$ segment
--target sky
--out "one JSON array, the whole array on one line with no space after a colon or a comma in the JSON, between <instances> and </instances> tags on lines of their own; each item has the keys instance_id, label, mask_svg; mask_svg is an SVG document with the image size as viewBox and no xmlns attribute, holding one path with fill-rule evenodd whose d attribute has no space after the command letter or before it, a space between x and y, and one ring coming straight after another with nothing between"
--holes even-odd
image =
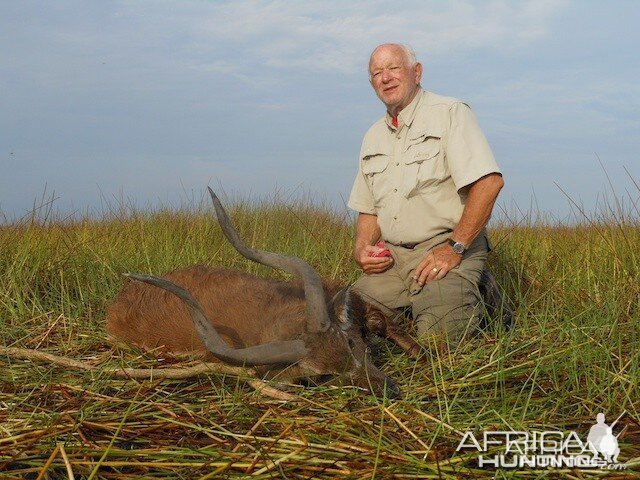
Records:
<instances>
[{"instance_id":1,"label":"sky","mask_svg":"<svg viewBox=\"0 0 640 480\"><path fill-rule=\"evenodd\" d=\"M438 1L180 1L22 1L0 1L0 219L16 220L47 199L54 199L55 210L68 214L97 214L124 202L144 207L177 206L202 197L208 185L229 195L258 200L276 195L285 201L304 196L344 209L356 171L362 135L385 111L368 82L367 65L371 50L382 42L409 43L424 66L422 87L439 94L461 98L473 108L499 162L506 183L493 214L517 221L531 212L568 222L582 208L589 214L618 199L632 209L640 194L640 62L638 58L640 3L634 0Z\"/></svg>"}]
</instances>

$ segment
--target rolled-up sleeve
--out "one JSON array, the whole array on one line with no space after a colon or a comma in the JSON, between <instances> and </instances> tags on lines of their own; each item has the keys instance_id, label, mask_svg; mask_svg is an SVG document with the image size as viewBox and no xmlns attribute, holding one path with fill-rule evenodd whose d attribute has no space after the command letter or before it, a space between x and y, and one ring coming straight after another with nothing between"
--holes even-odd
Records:
<instances>
[{"instance_id":1,"label":"rolled-up sleeve","mask_svg":"<svg viewBox=\"0 0 640 480\"><path fill-rule=\"evenodd\" d=\"M456 102L450 109L450 130L445 143L446 160L454 183L458 190L473 183L482 177L491 173L501 173L487 140L480 128L473 112L466 103Z\"/></svg>"}]
</instances>

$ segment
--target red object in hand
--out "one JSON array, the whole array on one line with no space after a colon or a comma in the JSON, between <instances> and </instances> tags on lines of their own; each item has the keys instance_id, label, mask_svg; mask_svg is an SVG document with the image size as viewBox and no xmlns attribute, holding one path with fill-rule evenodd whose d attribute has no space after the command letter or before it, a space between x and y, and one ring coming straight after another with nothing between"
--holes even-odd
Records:
<instances>
[{"instance_id":1,"label":"red object in hand","mask_svg":"<svg viewBox=\"0 0 640 480\"><path fill-rule=\"evenodd\" d=\"M391 256L391 251L385 248L385 243L381 241L376 244L376 246L383 249L377 252L370 252L369 255L371 257L387 257Z\"/></svg>"}]
</instances>

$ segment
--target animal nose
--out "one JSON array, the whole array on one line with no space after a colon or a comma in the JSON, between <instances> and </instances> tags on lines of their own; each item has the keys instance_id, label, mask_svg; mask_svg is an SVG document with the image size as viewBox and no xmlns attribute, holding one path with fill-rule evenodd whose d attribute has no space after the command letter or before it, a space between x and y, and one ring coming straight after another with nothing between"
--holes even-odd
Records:
<instances>
[{"instance_id":1,"label":"animal nose","mask_svg":"<svg viewBox=\"0 0 640 480\"><path fill-rule=\"evenodd\" d=\"M384 380L383 388L386 393L386 396L391 399L402 399L402 391L394 381L389 378Z\"/></svg>"}]
</instances>

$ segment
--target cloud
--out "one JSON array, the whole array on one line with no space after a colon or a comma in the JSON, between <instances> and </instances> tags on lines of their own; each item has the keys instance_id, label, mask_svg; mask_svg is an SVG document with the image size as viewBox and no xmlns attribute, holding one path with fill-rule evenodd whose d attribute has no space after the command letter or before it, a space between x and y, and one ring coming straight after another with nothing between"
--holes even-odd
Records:
<instances>
[{"instance_id":1,"label":"cloud","mask_svg":"<svg viewBox=\"0 0 640 480\"><path fill-rule=\"evenodd\" d=\"M497 80L493 86L485 90L477 99L481 103L491 106L484 118L493 117L504 133L524 132L548 135L550 130L554 130L555 135L572 142L583 136L585 131L598 132L591 139L603 141L597 137L606 135L608 140L635 135L640 125L637 113L640 109L640 86L632 81L623 79L593 77L581 71L568 72L559 70L553 79L531 76L527 79L511 79ZM504 124L496 117L499 113L512 120L510 125ZM557 80L562 75L562 81Z\"/></svg>"},{"instance_id":2,"label":"cloud","mask_svg":"<svg viewBox=\"0 0 640 480\"><path fill-rule=\"evenodd\" d=\"M99 184L105 192L124 188L144 198L154 198L155 192L202 184L206 180L256 192L307 181L313 188L348 194L361 134L383 111L366 82L366 60L373 46L386 41L409 42L430 69L424 87L470 101L508 176L514 195L528 195L530 182L550 184L540 198L545 201L553 180L571 187L577 170L593 176L594 151L636 169L639 89L632 48L633 16L607 5L589 9L562 1L416 1L391 3L373 0L307 2L274 0L144 2L128 1L42 3L26 1L0 3L0 84L0 162L15 151L15 173L0 181L3 207L32 203L27 198L47 183L80 205L87 189ZM43 162L37 169L28 160ZM594 191L592 181L584 191Z\"/></svg>"},{"instance_id":3,"label":"cloud","mask_svg":"<svg viewBox=\"0 0 640 480\"><path fill-rule=\"evenodd\" d=\"M1 53L8 60L1 72L11 80L10 85L33 79L36 86L56 88L60 92L95 91L97 86L105 90L125 83L138 94L160 92L176 83L225 79L258 91L274 88L292 78L313 74L365 75L367 56L375 45L387 41L410 42L421 58L480 50L511 52L547 36L549 22L564 8L565 0L532 1L528 2L416 1L393 4L377 0L345 2L334 0L316 2L239 0L224 2L185 1L165 4L123 1L100 4L77 2L60 3L45 9L27 2L23 8L5 7L5 19L0 18Z\"/></svg>"},{"instance_id":4,"label":"cloud","mask_svg":"<svg viewBox=\"0 0 640 480\"><path fill-rule=\"evenodd\" d=\"M491 1L487 2L458 1L444 2L434 0L393 4L386 1L338 1L310 2L241 0L218 3L186 2L177 14L174 8L154 12L155 23L149 28L182 32L192 53L197 52L203 68L217 68L221 58L233 58L233 65L245 64L246 68L254 68L256 64L268 69L287 69L293 67L314 71L335 71L348 74L364 71L363 60L376 44L388 41L410 41L420 56L429 56L481 49L513 51L547 36L549 21L568 3L563 0L520 2ZM121 7L122 15L139 16L148 6L124 3Z\"/></svg>"},{"instance_id":5,"label":"cloud","mask_svg":"<svg viewBox=\"0 0 640 480\"><path fill-rule=\"evenodd\" d=\"M390 11L388 2L350 2L346 7L344 2L323 2L321 13L318 4L277 2L270 3L247 1L224 6L225 17L229 20L222 29L211 24L205 30L210 37L242 44L260 58L267 67L296 67L314 70L332 70L352 74L363 70L363 59L376 44L388 41L410 41L420 56L431 56L485 48L513 50L543 37L547 32L547 22L563 6L564 2L519 3L493 2L480 4L471 2L429 2L403 3L401 8ZM252 40L261 39L258 44L252 45Z\"/></svg>"}]
</instances>

